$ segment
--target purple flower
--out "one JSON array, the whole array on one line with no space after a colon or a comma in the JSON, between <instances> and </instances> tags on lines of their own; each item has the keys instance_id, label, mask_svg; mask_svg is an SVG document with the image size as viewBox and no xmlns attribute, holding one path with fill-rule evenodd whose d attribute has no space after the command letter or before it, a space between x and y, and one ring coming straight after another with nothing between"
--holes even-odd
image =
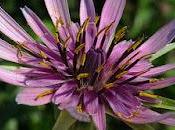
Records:
<instances>
[{"instance_id":1,"label":"purple flower","mask_svg":"<svg viewBox=\"0 0 175 130\"><path fill-rule=\"evenodd\" d=\"M30 105L33 106L46 104L51 102L59 107L59 109L66 109L73 116L77 119L83 121L88 121L93 120L98 130L106 130L106 120L105 113L110 111L120 119L127 122L139 124L150 123L157 122L170 125L175 125L175 120L171 113L160 114L145 107L143 103L151 103L153 104L158 102L158 96L143 91L158 89L166 87L175 84L175 77L163 79L155 79L154 77L159 75L167 71L175 68L175 64L169 64L158 67L154 67L149 60L149 56L163 48L166 44L171 42L175 36L175 21L171 22L162 28L144 43L142 38L134 41L123 40L126 30L126 26L115 33L116 28L120 20L125 6L126 0L106 0L99 21L96 15L94 5L92 0L81 0L80 11L80 24L71 21L68 8L67 0L45 0L46 7L55 26L57 32L54 36L45 26L36 14L27 7L21 9L29 25L42 41L42 43L37 42L25 32L1 7L0 10L0 31L17 43L13 46L0 39L0 58L20 64L21 68L11 71L0 68L0 80L14 85L21 86L21 91L17 96L16 101L20 104Z\"/></svg>"}]
</instances>

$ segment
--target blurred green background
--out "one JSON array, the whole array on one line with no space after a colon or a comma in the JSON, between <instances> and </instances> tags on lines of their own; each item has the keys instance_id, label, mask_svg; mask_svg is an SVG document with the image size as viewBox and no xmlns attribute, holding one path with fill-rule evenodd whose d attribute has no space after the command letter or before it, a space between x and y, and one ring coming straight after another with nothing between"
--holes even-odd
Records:
<instances>
[{"instance_id":1,"label":"blurred green background","mask_svg":"<svg viewBox=\"0 0 175 130\"><path fill-rule=\"evenodd\" d=\"M30 107L21 105L17 105L15 101L15 97L18 91L17 87L0 82L0 130L51 130L55 120L54 114L55 112L53 105L50 104L45 106L37 107ZM133 39L141 36L144 34L147 38L153 34L158 28L165 24L169 21L175 18L175 0L127 0L127 5L122 19L120 23L120 27L128 25L128 39L131 38ZM23 27L33 36L37 38L31 31L27 25L25 21L19 8L26 5L36 12L49 28L53 30L52 24L45 7L43 0L0 0L0 5ZM123 123L118 121L118 120L108 116L107 122L108 130L131 130ZM79 9L79 0L68 0L71 14L73 21L78 21L79 13L78 15ZM155 65L159 65L167 63L171 63L175 62L175 51L174 51L156 60ZM175 89L172 85L171 87L157 91L155 93L171 98L175 99ZM94 0L96 8L97 14L99 16L104 2L104 0ZM156 130L175 130L175 128L162 125L157 125L157 124L153 126L155 126ZM170 71L163 76L175 76L175 71ZM82 127L78 130L84 130L87 124L81 123ZM4 35L0 34L1 38L8 40Z\"/></svg>"}]
</instances>

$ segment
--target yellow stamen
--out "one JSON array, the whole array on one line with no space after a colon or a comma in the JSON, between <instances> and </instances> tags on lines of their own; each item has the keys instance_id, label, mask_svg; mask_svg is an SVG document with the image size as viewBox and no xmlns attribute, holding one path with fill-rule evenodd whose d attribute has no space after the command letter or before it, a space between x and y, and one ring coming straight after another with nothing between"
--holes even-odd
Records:
<instances>
[{"instance_id":1,"label":"yellow stamen","mask_svg":"<svg viewBox=\"0 0 175 130\"><path fill-rule=\"evenodd\" d=\"M97 73L99 73L103 70L104 66L104 64L103 64L99 66L98 67L96 70Z\"/></svg>"},{"instance_id":2,"label":"yellow stamen","mask_svg":"<svg viewBox=\"0 0 175 130\"><path fill-rule=\"evenodd\" d=\"M20 48L27 48L25 44L25 42L19 43L19 41L17 46Z\"/></svg>"},{"instance_id":3,"label":"yellow stamen","mask_svg":"<svg viewBox=\"0 0 175 130\"><path fill-rule=\"evenodd\" d=\"M128 50L129 51L134 50L143 42L144 38L144 35L143 37L139 39L132 45L131 46Z\"/></svg>"},{"instance_id":4,"label":"yellow stamen","mask_svg":"<svg viewBox=\"0 0 175 130\"><path fill-rule=\"evenodd\" d=\"M76 41L79 42L80 42L81 30L82 29L80 29L77 34Z\"/></svg>"},{"instance_id":5,"label":"yellow stamen","mask_svg":"<svg viewBox=\"0 0 175 130\"><path fill-rule=\"evenodd\" d=\"M82 31L84 31L87 27L90 21L90 17L88 17L85 21L82 26Z\"/></svg>"},{"instance_id":6,"label":"yellow stamen","mask_svg":"<svg viewBox=\"0 0 175 130\"><path fill-rule=\"evenodd\" d=\"M90 17L88 17L83 24L79 30L77 34L76 41L79 42L80 42L80 37L84 30L86 30L87 27L89 23L90 19Z\"/></svg>"},{"instance_id":7,"label":"yellow stamen","mask_svg":"<svg viewBox=\"0 0 175 130\"><path fill-rule=\"evenodd\" d=\"M107 83L109 84L105 84L104 87L107 89L111 88L112 86L113 88L113 83Z\"/></svg>"},{"instance_id":8,"label":"yellow stamen","mask_svg":"<svg viewBox=\"0 0 175 130\"><path fill-rule=\"evenodd\" d=\"M82 113L83 113L83 109L81 104L79 104L76 108L77 112Z\"/></svg>"},{"instance_id":9,"label":"yellow stamen","mask_svg":"<svg viewBox=\"0 0 175 130\"><path fill-rule=\"evenodd\" d=\"M68 41L72 38L69 36L63 43L63 47L66 48L67 48L68 44Z\"/></svg>"},{"instance_id":10,"label":"yellow stamen","mask_svg":"<svg viewBox=\"0 0 175 130\"><path fill-rule=\"evenodd\" d=\"M123 114L119 112L115 113L118 117L123 118Z\"/></svg>"},{"instance_id":11,"label":"yellow stamen","mask_svg":"<svg viewBox=\"0 0 175 130\"><path fill-rule=\"evenodd\" d=\"M80 63L83 67L84 66L86 59L86 53L83 53L81 57Z\"/></svg>"},{"instance_id":12,"label":"yellow stamen","mask_svg":"<svg viewBox=\"0 0 175 130\"><path fill-rule=\"evenodd\" d=\"M15 46L17 49L17 57L22 57L22 49L21 45L15 45Z\"/></svg>"},{"instance_id":13,"label":"yellow stamen","mask_svg":"<svg viewBox=\"0 0 175 130\"><path fill-rule=\"evenodd\" d=\"M114 23L113 21L108 27L107 25L107 28L105 30L105 35L107 35L109 33L110 29Z\"/></svg>"},{"instance_id":14,"label":"yellow stamen","mask_svg":"<svg viewBox=\"0 0 175 130\"><path fill-rule=\"evenodd\" d=\"M89 77L89 73L79 73L81 74L77 75L76 79L77 77L77 81L78 80Z\"/></svg>"},{"instance_id":15,"label":"yellow stamen","mask_svg":"<svg viewBox=\"0 0 175 130\"><path fill-rule=\"evenodd\" d=\"M124 65L119 66L120 70L124 70L125 67L130 64L130 59L127 61L123 64Z\"/></svg>"},{"instance_id":16,"label":"yellow stamen","mask_svg":"<svg viewBox=\"0 0 175 130\"><path fill-rule=\"evenodd\" d=\"M124 118L126 119L124 120L129 122L133 120L131 119L139 115L140 113L138 108L138 110L134 112L129 116L128 117L126 116L122 113L121 112L115 113L118 117L123 119Z\"/></svg>"},{"instance_id":17,"label":"yellow stamen","mask_svg":"<svg viewBox=\"0 0 175 130\"><path fill-rule=\"evenodd\" d=\"M95 24L97 24L99 22L100 18L101 17L97 16L95 18Z\"/></svg>"},{"instance_id":18,"label":"yellow stamen","mask_svg":"<svg viewBox=\"0 0 175 130\"><path fill-rule=\"evenodd\" d=\"M60 18L56 20L56 27L57 29L60 25L64 25L64 23L62 19L61 20L61 16Z\"/></svg>"},{"instance_id":19,"label":"yellow stamen","mask_svg":"<svg viewBox=\"0 0 175 130\"><path fill-rule=\"evenodd\" d=\"M153 78L149 80L150 83L154 83L159 81L159 79Z\"/></svg>"},{"instance_id":20,"label":"yellow stamen","mask_svg":"<svg viewBox=\"0 0 175 130\"><path fill-rule=\"evenodd\" d=\"M107 35L110 29L114 22L111 23L111 24L106 27L102 29L97 33L97 37L103 32L105 32L105 35Z\"/></svg>"},{"instance_id":21,"label":"yellow stamen","mask_svg":"<svg viewBox=\"0 0 175 130\"><path fill-rule=\"evenodd\" d=\"M107 27L106 27L102 29L98 32L97 32L96 36L98 37L102 32L106 30Z\"/></svg>"},{"instance_id":22,"label":"yellow stamen","mask_svg":"<svg viewBox=\"0 0 175 130\"><path fill-rule=\"evenodd\" d=\"M54 93L56 91L52 89L51 90L47 90L43 92L36 96L35 100L37 100L44 97Z\"/></svg>"},{"instance_id":23,"label":"yellow stamen","mask_svg":"<svg viewBox=\"0 0 175 130\"><path fill-rule=\"evenodd\" d=\"M56 34L56 43L58 44L62 43L60 41L60 37L59 32L54 33Z\"/></svg>"},{"instance_id":24,"label":"yellow stamen","mask_svg":"<svg viewBox=\"0 0 175 130\"><path fill-rule=\"evenodd\" d=\"M42 61L38 63L44 67L49 68L50 68L50 66L47 62L43 60L44 61Z\"/></svg>"},{"instance_id":25,"label":"yellow stamen","mask_svg":"<svg viewBox=\"0 0 175 130\"><path fill-rule=\"evenodd\" d=\"M122 77L124 75L128 73L128 71L124 71L120 73L115 76L116 79L118 79Z\"/></svg>"},{"instance_id":26,"label":"yellow stamen","mask_svg":"<svg viewBox=\"0 0 175 130\"><path fill-rule=\"evenodd\" d=\"M147 93L143 92L141 92L140 91L139 96L151 98L156 99L160 97L157 95Z\"/></svg>"},{"instance_id":27,"label":"yellow stamen","mask_svg":"<svg viewBox=\"0 0 175 130\"><path fill-rule=\"evenodd\" d=\"M84 42L83 44L80 44L74 51L77 55L85 46Z\"/></svg>"},{"instance_id":28,"label":"yellow stamen","mask_svg":"<svg viewBox=\"0 0 175 130\"><path fill-rule=\"evenodd\" d=\"M121 28L115 35L115 41L118 42L126 35L127 27L126 25L125 27Z\"/></svg>"},{"instance_id":29,"label":"yellow stamen","mask_svg":"<svg viewBox=\"0 0 175 130\"><path fill-rule=\"evenodd\" d=\"M144 35L142 38L137 41L136 42L133 46L134 51L143 41L144 39Z\"/></svg>"},{"instance_id":30,"label":"yellow stamen","mask_svg":"<svg viewBox=\"0 0 175 130\"><path fill-rule=\"evenodd\" d=\"M45 59L47 59L48 58L46 54L42 51L40 51L40 56Z\"/></svg>"}]
</instances>

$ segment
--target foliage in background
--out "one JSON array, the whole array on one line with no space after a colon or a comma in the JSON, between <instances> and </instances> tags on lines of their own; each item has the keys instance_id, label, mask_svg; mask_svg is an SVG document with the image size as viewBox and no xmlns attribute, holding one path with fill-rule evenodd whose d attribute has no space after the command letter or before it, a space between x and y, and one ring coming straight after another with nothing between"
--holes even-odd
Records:
<instances>
[{"instance_id":1,"label":"foliage in background","mask_svg":"<svg viewBox=\"0 0 175 130\"><path fill-rule=\"evenodd\" d=\"M52 126L53 126L56 119L54 116L55 114L55 108L50 104L46 106L36 107L30 107L21 105L17 105L15 101L15 97L17 92L17 87L3 83L0 83L0 130L51 130ZM127 6L125 10L124 15L120 24L119 28L123 26L128 26L128 39L130 38L134 39L143 35L147 38L153 34L158 28L165 24L169 21L175 18L175 0L127 0ZM25 5L29 6L34 11L35 11L49 28L55 33L53 26L45 8L43 0L0 0L0 6L2 7L15 18L16 21L23 27L34 37L39 40L34 34L31 30L26 23L24 18L21 13L19 8ZM108 117L107 122L109 130L116 130L114 129L123 130L131 130L123 123L118 121L112 117ZM158 65L167 63L175 63L175 51L172 52L162 56L162 57L154 61L155 65ZM68 0L72 19L76 22L79 16L78 11L79 11L78 7L79 1L77 0ZM174 86L167 88L160 91L156 91L155 93L168 97L175 99L175 91ZM94 0L95 4L97 8L97 12L101 12L101 10L104 0ZM171 127L167 127L162 125L154 125L157 130L175 130L175 128ZM74 124L79 126L79 130L85 130L85 128L89 129L86 123L78 123ZM8 62L2 62L1 60L0 65L8 65L9 68L12 69L12 64ZM175 71L171 71L167 73L166 72L165 76L170 76L175 75ZM0 37L9 41L5 36L0 34ZM72 126L73 130L75 126ZM100 15L99 13L96 15Z\"/></svg>"}]
</instances>

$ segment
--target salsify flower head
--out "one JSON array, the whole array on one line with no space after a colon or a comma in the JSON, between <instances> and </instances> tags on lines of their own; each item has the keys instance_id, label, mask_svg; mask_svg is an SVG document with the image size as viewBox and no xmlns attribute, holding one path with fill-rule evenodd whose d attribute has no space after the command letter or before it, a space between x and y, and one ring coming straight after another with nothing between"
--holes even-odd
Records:
<instances>
[{"instance_id":1,"label":"salsify flower head","mask_svg":"<svg viewBox=\"0 0 175 130\"><path fill-rule=\"evenodd\" d=\"M175 125L175 120L171 113L160 114L145 107L144 103L154 104L159 103L159 96L144 92L147 90L151 90L163 88L171 85L175 83L175 77L164 79L156 79L155 77L167 71L175 68L175 64L169 64L157 67L153 66L149 59L150 55L158 51L173 40L175 36L175 20L166 25L151 37L147 41L143 42L143 38L136 40L123 40L127 29L126 27L121 28L115 33L117 27L123 12L125 6L126 0L106 0L100 18L96 16L94 5L92 0L81 0L80 9L80 24L71 21L68 7L67 0L45 0L46 6L57 32L53 35L45 26L36 14L27 7L21 8L23 14L29 25L42 41L42 43L35 40L30 36L0 7L0 31L17 43L15 45L7 44L4 40L0 40L0 58L20 64L21 67L12 71L0 68L0 80L15 85L21 86L21 90L16 99L18 103L32 106L43 105L51 102L56 105L62 110L66 110L77 119L83 121L89 121L92 119L98 130L106 130L106 113L111 113L121 120L132 123L141 124L156 122L171 125Z\"/></svg>"}]
</instances>

